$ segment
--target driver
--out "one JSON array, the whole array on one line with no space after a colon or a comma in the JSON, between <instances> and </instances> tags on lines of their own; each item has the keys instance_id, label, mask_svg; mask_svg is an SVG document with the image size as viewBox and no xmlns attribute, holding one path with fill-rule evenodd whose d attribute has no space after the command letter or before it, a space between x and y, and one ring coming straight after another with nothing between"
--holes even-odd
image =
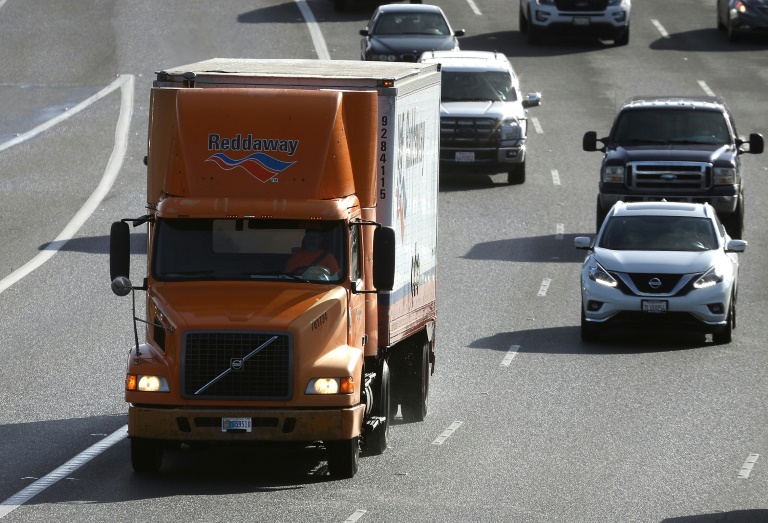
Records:
<instances>
[{"instance_id":1,"label":"driver","mask_svg":"<svg viewBox=\"0 0 768 523\"><path fill-rule=\"evenodd\" d=\"M313 266L319 266L327 268L331 274L338 274L340 270L336 259L332 253L321 248L323 238L323 234L318 231L307 231L303 238L301 248L291 255L286 265L285 272L292 273Z\"/></svg>"}]
</instances>

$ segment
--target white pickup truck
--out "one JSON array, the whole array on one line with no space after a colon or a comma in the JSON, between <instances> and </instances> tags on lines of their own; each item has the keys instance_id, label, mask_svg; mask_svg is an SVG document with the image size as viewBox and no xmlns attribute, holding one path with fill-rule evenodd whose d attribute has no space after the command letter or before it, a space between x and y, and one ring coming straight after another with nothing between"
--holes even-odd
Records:
<instances>
[{"instance_id":1,"label":"white pickup truck","mask_svg":"<svg viewBox=\"0 0 768 523\"><path fill-rule=\"evenodd\" d=\"M506 56L500 53L483 51L432 51L422 54L419 63L441 63L442 79L440 114L441 118L440 163L441 172L451 171L468 172L476 174L508 173L508 184L520 184L525 182L528 124L527 109L541 104L541 93L529 93L525 98L521 95L518 78Z\"/></svg>"}]
</instances>

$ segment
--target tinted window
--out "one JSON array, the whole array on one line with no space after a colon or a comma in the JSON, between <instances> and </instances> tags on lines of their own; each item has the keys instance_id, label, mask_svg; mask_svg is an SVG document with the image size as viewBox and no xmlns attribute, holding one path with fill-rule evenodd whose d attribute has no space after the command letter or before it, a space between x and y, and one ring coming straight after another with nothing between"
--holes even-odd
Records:
<instances>
[{"instance_id":1,"label":"tinted window","mask_svg":"<svg viewBox=\"0 0 768 523\"><path fill-rule=\"evenodd\" d=\"M703 110L647 109L637 110L632 109L621 112L612 131L611 142L626 145L650 143L684 143L725 144L731 142L730 132L724 114L718 111Z\"/></svg>"},{"instance_id":2,"label":"tinted window","mask_svg":"<svg viewBox=\"0 0 768 523\"><path fill-rule=\"evenodd\" d=\"M514 88L512 78L509 73L503 72L454 72L443 70L441 77L441 96L443 101L517 101L517 93Z\"/></svg>"},{"instance_id":3,"label":"tinted window","mask_svg":"<svg viewBox=\"0 0 768 523\"><path fill-rule=\"evenodd\" d=\"M675 251L691 251L710 250L718 247L718 238L712 221L706 218L699 218L668 216L625 216L610 218L599 241L598 247L614 250Z\"/></svg>"}]
</instances>

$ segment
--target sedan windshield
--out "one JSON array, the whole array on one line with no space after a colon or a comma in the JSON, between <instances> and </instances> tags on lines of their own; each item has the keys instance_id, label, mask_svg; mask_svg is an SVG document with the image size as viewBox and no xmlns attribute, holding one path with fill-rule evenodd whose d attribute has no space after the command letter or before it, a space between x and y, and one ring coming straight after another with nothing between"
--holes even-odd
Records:
<instances>
[{"instance_id":1,"label":"sedan windshield","mask_svg":"<svg viewBox=\"0 0 768 523\"><path fill-rule=\"evenodd\" d=\"M449 36L451 32L448 25L443 17L438 13L393 13L383 13L378 19L373 29L372 33L376 35L418 35Z\"/></svg>"},{"instance_id":2,"label":"sedan windshield","mask_svg":"<svg viewBox=\"0 0 768 523\"><path fill-rule=\"evenodd\" d=\"M346 247L343 222L307 222L295 220L222 219L158 219L156 228L152 271L155 278L162 281L289 279L301 281L338 281L342 279Z\"/></svg>"},{"instance_id":3,"label":"sedan windshield","mask_svg":"<svg viewBox=\"0 0 768 523\"><path fill-rule=\"evenodd\" d=\"M619 216L610 218L599 240L598 247L614 250L665 251L696 251L711 250L718 247L717 235L712 221L706 218L698 218L674 216Z\"/></svg>"},{"instance_id":4,"label":"sedan windshield","mask_svg":"<svg viewBox=\"0 0 768 523\"><path fill-rule=\"evenodd\" d=\"M668 109L641 109L636 110L626 110L621 113L612 132L610 142L621 145L666 144L726 144L731 143L730 132L724 115L720 111L700 110Z\"/></svg>"},{"instance_id":5,"label":"sedan windshield","mask_svg":"<svg viewBox=\"0 0 768 523\"><path fill-rule=\"evenodd\" d=\"M445 102L466 101L517 101L517 93L510 74L505 72L471 72L447 71L443 70L441 77L441 101Z\"/></svg>"}]
</instances>

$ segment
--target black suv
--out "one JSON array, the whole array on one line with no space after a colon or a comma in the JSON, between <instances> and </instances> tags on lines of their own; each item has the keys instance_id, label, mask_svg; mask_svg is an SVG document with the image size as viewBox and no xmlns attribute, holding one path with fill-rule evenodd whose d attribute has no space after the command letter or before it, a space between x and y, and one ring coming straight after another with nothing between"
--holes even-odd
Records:
<instances>
[{"instance_id":1,"label":"black suv","mask_svg":"<svg viewBox=\"0 0 768 523\"><path fill-rule=\"evenodd\" d=\"M599 139L594 131L586 132L583 138L583 150L588 151L600 151L605 153L602 161L596 209L596 222L598 231L610 207L617 201L659 201L708 202L715 210L732 238L740 239L743 233L744 203L744 174L741 167L740 155L745 152L756 154L763 153L764 141L761 134L751 133L748 142L739 138L731 113L721 97L655 97L639 96L628 99L618 112L608 137ZM604 145L598 148L597 142Z\"/></svg>"}]
</instances>

